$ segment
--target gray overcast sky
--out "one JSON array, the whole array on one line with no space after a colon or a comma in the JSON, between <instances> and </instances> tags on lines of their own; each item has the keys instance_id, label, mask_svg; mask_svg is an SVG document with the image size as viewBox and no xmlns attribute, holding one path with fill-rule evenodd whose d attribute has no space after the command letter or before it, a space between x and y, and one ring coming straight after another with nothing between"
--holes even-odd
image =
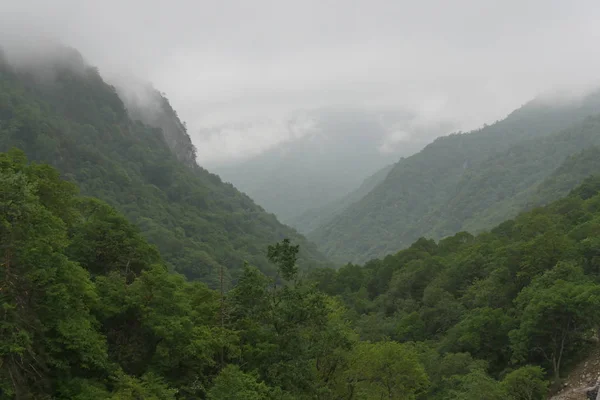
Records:
<instances>
[{"instance_id":1,"label":"gray overcast sky","mask_svg":"<svg viewBox=\"0 0 600 400\"><path fill-rule=\"evenodd\" d=\"M221 138L206 138L196 133L203 127L257 117L276 120L292 110L334 104L363 105L395 105L415 110L425 118L457 120L466 129L500 118L540 92L566 86L591 86L599 81L600 1L516 0L237 0L101 0L0 0L0 33L17 32L25 36L40 32L79 49L90 62L99 66L103 74L130 73L153 82L158 89L165 92L188 126L199 149L200 158L209 163L244 151L257 152L278 140L279 129L267 129L250 132L230 130Z\"/></svg>"}]
</instances>

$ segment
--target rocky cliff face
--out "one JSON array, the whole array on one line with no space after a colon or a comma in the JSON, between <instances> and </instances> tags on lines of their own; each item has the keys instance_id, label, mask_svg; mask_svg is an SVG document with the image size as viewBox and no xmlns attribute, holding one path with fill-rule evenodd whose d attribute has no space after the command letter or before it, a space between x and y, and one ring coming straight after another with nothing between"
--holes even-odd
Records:
<instances>
[{"instance_id":1,"label":"rocky cliff face","mask_svg":"<svg viewBox=\"0 0 600 400\"><path fill-rule=\"evenodd\" d=\"M115 85L120 97L123 99L130 115L133 120L139 120L147 125L161 129L165 140L167 144L180 161L191 167L196 167L196 150L187 132L185 124L181 121L165 96L149 84L141 83L130 80L119 80Z\"/></svg>"},{"instance_id":2,"label":"rocky cliff face","mask_svg":"<svg viewBox=\"0 0 600 400\"><path fill-rule=\"evenodd\" d=\"M126 107L132 120L139 120L149 126L161 129L166 143L175 154L179 160L192 167L196 166L196 151L185 127L165 96L148 83L143 82L136 78L119 76L108 80ZM78 75L93 76L97 82L104 82L97 68L90 66L78 50L54 42L40 47L25 46L6 49L0 46L0 65L8 65L32 76L38 84L53 84L61 73L66 70Z\"/></svg>"},{"instance_id":3,"label":"rocky cliff face","mask_svg":"<svg viewBox=\"0 0 600 400\"><path fill-rule=\"evenodd\" d=\"M600 385L600 344L590 350L588 356L579 363L570 373L561 385L560 390L548 399L551 400L600 400L600 395L599 391Z\"/></svg>"}]
</instances>

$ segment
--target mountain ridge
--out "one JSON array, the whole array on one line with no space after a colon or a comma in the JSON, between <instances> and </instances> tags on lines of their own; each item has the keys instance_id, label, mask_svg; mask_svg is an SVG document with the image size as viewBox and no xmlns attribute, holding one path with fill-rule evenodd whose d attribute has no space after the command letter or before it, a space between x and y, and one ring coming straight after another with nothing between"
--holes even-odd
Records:
<instances>
[{"instance_id":1,"label":"mountain ridge","mask_svg":"<svg viewBox=\"0 0 600 400\"><path fill-rule=\"evenodd\" d=\"M141 228L144 236L157 245L169 265L189 278L202 280L213 286L218 285L220 268L224 267L226 281L234 280L247 260L271 274L274 270L266 258L266 246L287 237L302 244L301 263L305 265L327 263L326 259L296 231L279 223L276 218L254 203L251 199L200 166L193 159L194 150L182 124L164 97L155 95L162 111L152 117L168 129L155 128L132 119L126 106L115 89L103 80L97 69L87 66L79 53L68 51L69 59L57 54L55 62L39 62L32 70L5 64L0 66L1 104L0 149L4 151L14 147L22 148L32 161L48 162L59 169L64 177L79 184L84 194L96 196L115 207ZM148 120L145 114L137 117Z\"/></svg>"},{"instance_id":2,"label":"mountain ridge","mask_svg":"<svg viewBox=\"0 0 600 400\"><path fill-rule=\"evenodd\" d=\"M438 138L418 153L402 160L395 165L384 181L362 199L308 235L327 256L339 262L361 262L399 250L423 235L438 238L463 230L463 219L454 215L442 218L443 208L454 197L465 182L464 177L472 172L477 176L479 170L487 161L504 154L512 146L527 140L534 141L557 133L600 111L600 93L594 92L577 102L557 104L532 101L508 115L505 119L466 134L458 133ZM461 208L461 213L469 211ZM432 232L431 226L438 228Z\"/></svg>"}]
</instances>

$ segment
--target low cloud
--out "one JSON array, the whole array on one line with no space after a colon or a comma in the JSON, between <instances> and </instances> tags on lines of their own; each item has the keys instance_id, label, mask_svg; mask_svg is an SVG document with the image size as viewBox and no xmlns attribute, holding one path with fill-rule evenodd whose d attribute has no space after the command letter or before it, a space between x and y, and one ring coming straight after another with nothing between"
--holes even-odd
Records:
<instances>
[{"instance_id":1,"label":"low cloud","mask_svg":"<svg viewBox=\"0 0 600 400\"><path fill-rule=\"evenodd\" d=\"M373 1L281 1L269 0L241 1L142 0L92 2L75 0L27 0L3 4L0 19L1 44L18 50L23 42L40 44L55 40L76 48L106 76L130 74L151 82L167 95L187 125L199 152L199 162L228 162L259 152L293 136L286 123L295 110L330 106L389 107L414 112L421 126L453 120L453 126L467 130L498 119L541 92L573 87L589 89L597 84L600 59L595 47L600 37L600 7L596 1L567 2L556 0L459 0L450 3L442 0L406 1L381 0ZM390 143L402 139L398 130L389 134ZM413 137L421 131L415 128L408 133Z\"/></svg>"},{"instance_id":2,"label":"low cloud","mask_svg":"<svg viewBox=\"0 0 600 400\"><path fill-rule=\"evenodd\" d=\"M309 135L315 130L314 121L308 117L293 116L288 118L274 119L248 119L243 122L204 127L195 132L197 136L201 137L201 144L198 148L198 159L203 161L207 165L212 165L226 163L233 163L245 160L283 143Z\"/></svg>"}]
</instances>

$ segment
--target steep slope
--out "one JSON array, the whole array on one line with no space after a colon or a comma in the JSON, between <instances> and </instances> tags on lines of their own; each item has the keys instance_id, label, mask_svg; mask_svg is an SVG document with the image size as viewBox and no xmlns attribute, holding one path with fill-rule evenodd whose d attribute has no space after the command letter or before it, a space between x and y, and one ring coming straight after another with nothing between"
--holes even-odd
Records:
<instances>
[{"instance_id":1,"label":"steep slope","mask_svg":"<svg viewBox=\"0 0 600 400\"><path fill-rule=\"evenodd\" d=\"M193 168L196 166L196 149L187 133L187 129L185 125L179 118L176 112L169 103L168 99L164 96L149 83L141 82L132 76L127 79L117 79L114 83L119 97L123 100L131 119L141 121L146 125L162 129L163 136L167 144L180 161Z\"/></svg>"},{"instance_id":2,"label":"steep slope","mask_svg":"<svg viewBox=\"0 0 600 400\"><path fill-rule=\"evenodd\" d=\"M225 267L226 278L235 278L246 260L268 272L273 272L266 258L266 246L287 236L303 248L302 260L318 264L326 261L315 248L293 230L279 223L276 218L259 207L248 197L193 162L194 150L183 126L164 98L159 99L160 113L154 115L158 129L131 118L137 113L130 114L113 88L105 83L95 69L87 66L76 51L63 52L59 56L55 53L33 66L29 65L15 69L4 63L0 71L0 150L16 147L23 149L32 160L48 162L58 168L65 177L79 184L84 194L96 196L116 207L141 228L145 236L158 247L172 267L193 279L199 279L216 286L221 265ZM146 116L136 116L153 124Z\"/></svg>"},{"instance_id":3,"label":"steep slope","mask_svg":"<svg viewBox=\"0 0 600 400\"><path fill-rule=\"evenodd\" d=\"M393 165L388 165L363 181L363 183L355 190L349 193L340 199L332 202L322 207L312 209L308 210L296 217L289 220L288 224L295 228L302 234L308 234L316 229L320 226L326 224L352 204L363 198L379 184L383 182L393 167Z\"/></svg>"},{"instance_id":4,"label":"steep slope","mask_svg":"<svg viewBox=\"0 0 600 400\"><path fill-rule=\"evenodd\" d=\"M283 221L291 224L294 218L311 209L325 206L359 187L362 181L386 165L393 163L403 156L411 155L423 148L432 138L452 130L452 125L445 123L418 126L414 114L402 110L347 108L326 108L302 112L292 116L280 129L286 130L277 134L290 136L292 139L241 163L214 167L215 171L225 180L230 182L248 194L267 210L274 213Z\"/></svg>"},{"instance_id":5,"label":"steep slope","mask_svg":"<svg viewBox=\"0 0 600 400\"><path fill-rule=\"evenodd\" d=\"M168 271L158 251L143 238L138 229L116 210L98 199L78 196L76 185L61 179L58 171L45 164L30 164L20 149L0 154L0 236L2 267L0 271L0 302L3 311L0 326L0 398L15 400L67 399L71 400L307 399L315 398L328 384L324 373L305 373L324 370L321 360L336 357L351 350L353 333L340 316L336 303L306 284L295 273L296 247L280 242L271 253L273 260L279 258L281 275L298 280L277 282L250 266L245 266L243 275L223 303L221 294L200 282L189 282L180 275ZM255 385L245 386L246 376L254 379Z\"/></svg>"},{"instance_id":6,"label":"steep slope","mask_svg":"<svg viewBox=\"0 0 600 400\"><path fill-rule=\"evenodd\" d=\"M437 238L462 230L470 217L467 226L481 228L510 217L511 212L500 212L497 217L481 217L474 212L482 210L495 211L496 204L504 196L511 197L546 178L566 157L580 150L597 136L595 122L584 124L564 136L565 142L574 144L565 149L556 148L543 158L548 164L538 164L529 158L533 154L520 148L535 149L542 138L551 136L600 111L600 93L593 93L577 101L562 103L546 103L539 100L531 102L510 114L506 119L467 134L455 134L437 139L419 153L398 162L384 181L365 197L334 218L331 222L320 227L309 236L330 257L339 261L363 261L388 254L406 246L419 237L425 235ZM553 139L547 139L548 150L552 148ZM535 175L530 178L531 168L535 169ZM510 170L511 176L507 178L505 169ZM495 189L498 181L505 183ZM521 178L525 179L525 184L519 185ZM490 194L488 187L495 188ZM532 156L539 156L544 153L536 153Z\"/></svg>"},{"instance_id":7,"label":"steep slope","mask_svg":"<svg viewBox=\"0 0 600 400\"><path fill-rule=\"evenodd\" d=\"M593 146L567 158L562 165L558 168L547 178L533 189L531 194L528 197L528 202L527 207L543 205L556 200L567 195L572 189L584 181L588 176L600 173L600 147Z\"/></svg>"},{"instance_id":8,"label":"steep slope","mask_svg":"<svg viewBox=\"0 0 600 400\"><path fill-rule=\"evenodd\" d=\"M596 116L553 136L535 140L529 140L519 143L503 153L489 159L484 163L464 176L457 188L456 194L440 211L442 221L453 217L463 221L460 229L464 229L475 232L487 228L515 215L520 211L536 205L546 204L563 196L590 174L599 172L593 156L598 153L593 147L600 145L600 116ZM553 175L558 181L543 182ZM555 187L562 182L563 188ZM429 234L436 234L433 228Z\"/></svg>"}]
</instances>

